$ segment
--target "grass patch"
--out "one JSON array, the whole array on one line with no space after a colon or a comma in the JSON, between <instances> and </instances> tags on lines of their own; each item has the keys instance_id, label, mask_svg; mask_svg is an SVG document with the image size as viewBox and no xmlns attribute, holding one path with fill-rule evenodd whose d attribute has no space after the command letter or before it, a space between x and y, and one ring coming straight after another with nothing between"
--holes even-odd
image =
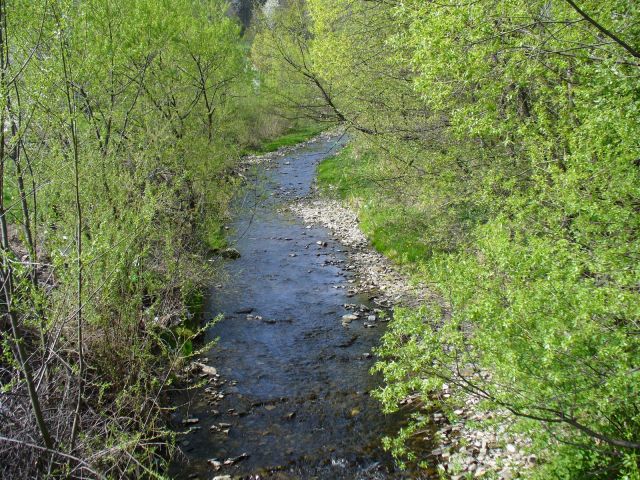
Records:
<instances>
[{"instance_id":1,"label":"grass patch","mask_svg":"<svg viewBox=\"0 0 640 480\"><path fill-rule=\"evenodd\" d=\"M430 247L425 243L423 232L417 227L420 213L415 209L397 206L376 206L367 204L358 210L358 215L360 222L360 227L376 250L399 264L409 265L419 263L430 257L432 252Z\"/></svg>"},{"instance_id":2,"label":"grass patch","mask_svg":"<svg viewBox=\"0 0 640 480\"><path fill-rule=\"evenodd\" d=\"M381 159L370 153L356 155L352 147L346 147L338 154L321 162L318 168L317 179L321 192L327 196L344 200L352 204L357 210L361 228L376 250L400 264L410 264L422 261L431 255L431 249L426 243L420 226L421 210L411 205L406 205L384 195L375 179L385 170L381 166Z\"/></svg>"},{"instance_id":3,"label":"grass patch","mask_svg":"<svg viewBox=\"0 0 640 480\"><path fill-rule=\"evenodd\" d=\"M204 230L204 236L203 240L208 249L215 252L227 248L228 244L227 238L223 223L213 216L207 220Z\"/></svg>"},{"instance_id":4,"label":"grass patch","mask_svg":"<svg viewBox=\"0 0 640 480\"><path fill-rule=\"evenodd\" d=\"M344 147L339 153L332 157L326 159L319 164L317 172L317 182L323 194L334 198L338 198L346 200L350 198L366 199L370 198L374 194L371 167L374 160L371 156L366 155L358 158L354 154L352 147Z\"/></svg>"},{"instance_id":5,"label":"grass patch","mask_svg":"<svg viewBox=\"0 0 640 480\"><path fill-rule=\"evenodd\" d=\"M245 151L244 154L258 154L274 152L283 147L296 145L312 138L326 129L326 125L313 125L311 126L296 128L291 130L285 134L275 139L267 140L260 146L255 149Z\"/></svg>"}]
</instances>

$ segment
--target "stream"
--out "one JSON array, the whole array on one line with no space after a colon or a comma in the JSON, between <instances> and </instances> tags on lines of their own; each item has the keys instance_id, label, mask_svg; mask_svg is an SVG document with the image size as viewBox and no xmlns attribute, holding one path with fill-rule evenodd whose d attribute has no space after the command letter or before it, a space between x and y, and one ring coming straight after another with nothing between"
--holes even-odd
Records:
<instances>
[{"instance_id":1,"label":"stream","mask_svg":"<svg viewBox=\"0 0 640 480\"><path fill-rule=\"evenodd\" d=\"M412 478L396 469L391 457L381 449L381 437L395 433L401 426L399 417L382 415L379 403L368 394L378 386L381 379L368 373L375 359L370 354L387 325L374 316L375 296L351 294L348 289L358 281L349 270L347 250L324 228L308 226L283 208L290 201L311 194L318 163L341 148L345 140L321 138L255 168L240 196L230 241L242 256L225 264L228 281L211 289L206 309L207 320L223 313L224 317L208 331L206 340L220 339L201 361L217 369L218 383L184 392L173 420L177 431L192 430L178 439L184 457L172 465L170 475L178 479L211 478L228 475L232 478L323 479L381 479ZM344 326L341 317L362 309L361 318Z\"/></svg>"}]
</instances>

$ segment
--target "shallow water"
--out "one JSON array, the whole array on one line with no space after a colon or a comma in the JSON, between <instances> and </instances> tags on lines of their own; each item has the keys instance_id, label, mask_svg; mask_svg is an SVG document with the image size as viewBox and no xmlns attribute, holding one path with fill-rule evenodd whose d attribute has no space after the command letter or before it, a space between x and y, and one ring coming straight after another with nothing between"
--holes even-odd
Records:
<instances>
[{"instance_id":1,"label":"shallow water","mask_svg":"<svg viewBox=\"0 0 640 480\"><path fill-rule=\"evenodd\" d=\"M377 343L386 325L378 320L373 328L365 328L362 319L343 327L341 317L349 312L344 304L364 304L371 308L377 307L374 296L350 295L349 290L356 280L347 269L345 249L323 228L306 228L302 220L280 209L287 202L311 193L317 163L341 148L341 141L323 139L301 148L250 175L249 184L238 201L239 206L232 241L243 256L226 264L230 281L211 290L206 312L209 319L224 313L224 318L209 331L208 339L219 337L220 341L207 355L209 365L215 366L226 383L222 387L225 397L215 405L201 388L190 393L190 403L178 411L174 419L178 426L183 418L196 417L200 428L182 438L179 444L186 455L184 461L172 466L173 478L211 478L216 475L251 476L262 478L341 479L406 478L411 476L397 472L388 454L381 450L380 437L398 431L399 418L382 415L378 403L368 393L379 385L380 379L368 373L373 361L368 354ZM249 456L234 465L215 471L206 461L214 458L222 461L245 454ZM209 426L220 423L231 424L229 433L211 431Z\"/></svg>"}]
</instances>

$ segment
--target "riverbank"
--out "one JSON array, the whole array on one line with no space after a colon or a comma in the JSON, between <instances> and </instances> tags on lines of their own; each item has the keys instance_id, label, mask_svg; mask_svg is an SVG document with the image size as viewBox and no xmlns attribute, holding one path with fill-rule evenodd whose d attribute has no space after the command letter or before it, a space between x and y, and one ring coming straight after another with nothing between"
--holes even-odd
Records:
<instances>
[{"instance_id":1,"label":"riverbank","mask_svg":"<svg viewBox=\"0 0 640 480\"><path fill-rule=\"evenodd\" d=\"M269 208L274 208L290 222L301 219L305 226L300 232L266 236L258 246L260 251L267 245L265 241L273 241L277 252L285 245L289 263L300 254L291 251L299 235L311 257L341 254L345 258L324 260L322 264L342 268L347 282L331 282L334 289L345 294L343 328L375 328L388 320L382 312L398 308L418 308L426 303L436 303L446 309L441 299L424 284L414 280L408 267L399 265L376 250L360 227L357 211L346 201L328 197L315 182L315 167L310 170L308 179L300 183L296 171L296 163L292 156L321 142L329 147L341 137L333 132L325 132L296 146L288 146L267 154L246 156L240 167L246 181ZM419 458L454 480L469 477L510 480L536 463L537 459L527 453L530 442L510 428L513 418L505 411L489 413L480 408L481 399L467 394L464 401L448 412L430 412L435 438L425 437L428 442L434 441L434 446L422 451ZM222 352L230 350L224 340L217 354L206 354L184 371L184 380L195 390L188 400L188 408L174 421L185 428L185 435L179 443L184 450L201 449L197 455L209 454L211 445L226 451L224 445L243 417L259 414L262 409L282 411L281 419L290 422L299 415L295 407L285 412L291 400L288 395L248 402L242 395L236 399L243 376L257 374L253 366L243 373L223 366L229 361ZM227 321L242 322L233 328L252 329L257 325L291 324L291 320L278 319L275 313L270 315L243 295L238 296L238 286L229 294L225 285L219 285L212 295L231 296L217 308L208 304L208 319L226 311ZM206 460L199 472L210 470L224 474L230 469L238 473L253 471L241 468L247 464L258 465L261 461L248 462L255 451L236 450ZM229 265L235 276L245 277L246 290L266 280L246 276L245 269L250 263L261 270L258 249L245 260L245 268L234 262ZM249 218L235 225L234 230L244 232L239 241L247 235L256 241L254 221L260 223L260 209L255 202ZM254 187L263 182L256 179L264 174L277 176L284 185L271 184L271 190ZM408 410L421 403L419 396L409 396L404 403ZM447 398L453 393L454 385L445 385L442 392L432 393ZM272 465L262 470L268 477L284 467ZM339 348L348 348L359 336L353 334ZM372 300L372 307L359 307L364 299ZM308 277L312 270L298 271L299 278ZM373 358L367 351L361 354L360 360ZM384 434L392 436L398 432L389 428ZM237 335L245 336L247 331L238 330ZM376 347L375 335L369 346ZM243 222L253 224L245 230ZM242 258L248 253L240 247ZM215 331L222 334L227 326ZM318 228L328 232L323 237ZM360 374L369 376L366 368ZM186 452L186 459L194 456ZM248 350L242 356L251 355ZM212 433L216 440L211 442Z\"/></svg>"},{"instance_id":2,"label":"riverbank","mask_svg":"<svg viewBox=\"0 0 640 480\"><path fill-rule=\"evenodd\" d=\"M471 476L475 478L495 478L506 480L517 477L537 462L535 455L527 454L532 442L525 436L513 431L514 416L503 410L489 412L481 408L481 397L473 395L466 395L465 401L456 406L448 415L440 412L432 413L431 418L437 426L436 441L438 447L429 452L420 452L425 459L436 458L439 470L455 480ZM427 303L435 303L446 310L444 302L423 283L413 278L407 265L401 267L376 250L360 227L358 212L347 201L332 198L316 185L312 195L288 205L288 209L303 219L307 225L328 227L334 238L348 248L348 267L356 273L357 283L350 291L366 295L373 291L381 292L379 303L391 308L416 308ZM449 398L455 386L444 384L442 392L431 392ZM406 399L406 404L421 403L418 395ZM334 159L328 159L322 165L331 164Z\"/></svg>"}]
</instances>

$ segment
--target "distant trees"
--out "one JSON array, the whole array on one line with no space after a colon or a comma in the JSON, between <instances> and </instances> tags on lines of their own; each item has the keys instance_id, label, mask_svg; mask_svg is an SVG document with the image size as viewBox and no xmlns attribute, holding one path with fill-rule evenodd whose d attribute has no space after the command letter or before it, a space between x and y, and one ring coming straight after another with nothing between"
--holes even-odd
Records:
<instances>
[{"instance_id":1,"label":"distant trees","mask_svg":"<svg viewBox=\"0 0 640 480\"><path fill-rule=\"evenodd\" d=\"M640 313L639 238L640 147L639 143L640 10L636 2L482 0L474 2L309 0L273 17L258 35L254 51L259 66L280 75L296 75L300 96L290 100L296 111L340 121L354 131L354 152L379 192L365 199L368 211L376 211L374 231L401 232L387 235L402 259L402 248L421 252L422 278L434 285L447 302L446 314L438 307L398 312L380 350L387 385L379 394L388 410L395 410L407 395L418 392L426 406L438 403L431 394L445 382L485 399L487 408L506 408L520 417L539 444L545 461L536 474L541 478L639 478L640 397L638 317ZM421 426L418 421L403 433L406 439ZM394 442L397 454L407 453L404 442Z\"/></svg>"}]
</instances>

